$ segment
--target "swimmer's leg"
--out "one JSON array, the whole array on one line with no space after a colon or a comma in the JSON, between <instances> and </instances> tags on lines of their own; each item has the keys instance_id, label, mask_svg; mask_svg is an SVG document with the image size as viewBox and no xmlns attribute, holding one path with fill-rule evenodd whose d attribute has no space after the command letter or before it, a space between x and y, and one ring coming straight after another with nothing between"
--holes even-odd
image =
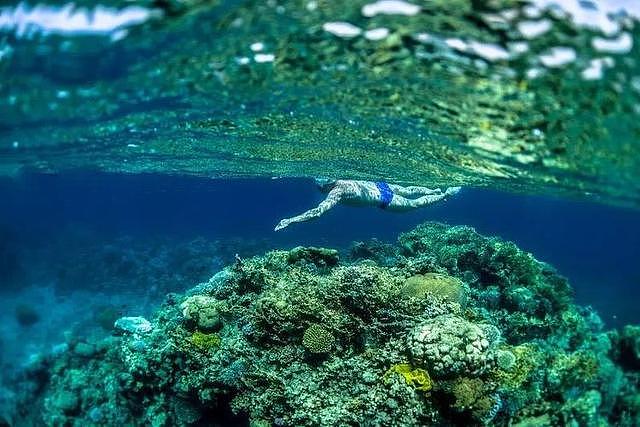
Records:
<instances>
[{"instance_id":1,"label":"swimmer's leg","mask_svg":"<svg viewBox=\"0 0 640 427\"><path fill-rule=\"evenodd\" d=\"M461 187L448 187L445 191L445 193L444 194L448 196L458 194L461 189Z\"/></svg>"},{"instance_id":2,"label":"swimmer's leg","mask_svg":"<svg viewBox=\"0 0 640 427\"><path fill-rule=\"evenodd\" d=\"M414 199L409 199L402 196L395 195L387 209L395 211L400 211L409 210L426 206L433 203L437 202L446 198L448 194L442 193L437 194L427 195Z\"/></svg>"},{"instance_id":3,"label":"swimmer's leg","mask_svg":"<svg viewBox=\"0 0 640 427\"><path fill-rule=\"evenodd\" d=\"M446 198L446 194L441 193L439 194L427 195L420 197L416 199L407 200L409 201L412 208L417 208L425 206L437 202Z\"/></svg>"},{"instance_id":4,"label":"swimmer's leg","mask_svg":"<svg viewBox=\"0 0 640 427\"><path fill-rule=\"evenodd\" d=\"M437 189L430 189L425 187L419 186L404 186L389 184L389 186L395 195L397 195L411 198L434 194L440 194L442 190L435 188Z\"/></svg>"}]
</instances>

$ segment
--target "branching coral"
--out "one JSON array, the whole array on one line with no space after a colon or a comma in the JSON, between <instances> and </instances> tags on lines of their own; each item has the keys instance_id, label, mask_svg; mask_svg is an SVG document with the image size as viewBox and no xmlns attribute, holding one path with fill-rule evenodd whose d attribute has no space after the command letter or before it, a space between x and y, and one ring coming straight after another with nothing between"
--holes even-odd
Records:
<instances>
[{"instance_id":1,"label":"branching coral","mask_svg":"<svg viewBox=\"0 0 640 427\"><path fill-rule=\"evenodd\" d=\"M464 412L469 412L476 421L481 421L492 418L496 415L491 412L496 411L494 408L498 407L499 398L495 396L491 393L491 387L480 379L463 377L454 381L451 387L451 392L455 399L453 407L459 411Z\"/></svg>"}]
</instances>

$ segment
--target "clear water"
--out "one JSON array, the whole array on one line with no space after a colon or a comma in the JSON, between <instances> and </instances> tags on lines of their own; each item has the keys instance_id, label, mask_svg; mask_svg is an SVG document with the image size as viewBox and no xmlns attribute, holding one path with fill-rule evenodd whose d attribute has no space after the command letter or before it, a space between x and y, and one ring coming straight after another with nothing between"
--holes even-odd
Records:
<instances>
[{"instance_id":1,"label":"clear water","mask_svg":"<svg viewBox=\"0 0 640 427\"><path fill-rule=\"evenodd\" d=\"M635 2L551 0L380 2L182 0L75 2L75 6L52 0L45 3L4 2L0 7L0 290L5 309L0 316L0 425L245 425L333 425L347 422L340 418L296 418L283 401L272 401L276 416L229 410L230 392L214 399L194 398L189 410L161 405L152 391L143 396L157 412L123 410L142 395L120 391L125 402L115 409L86 392L96 385L71 386L64 381L88 381L82 365L107 366L101 355L78 355L77 343L101 344L114 333L112 321L125 315L155 319L170 294L177 298L231 264L272 250L306 246L337 248L345 255L356 241L392 242L426 220L474 227L478 233L511 241L568 279L586 322L600 325L566 346L545 336L547 364L553 367L571 358L550 352L554 346L572 355L593 352L600 368L593 378L555 383L551 372L538 375L539 387L549 391L544 404L525 408L492 374L460 376L491 383L492 406L481 416L458 402L455 378L435 378L436 388L426 397L405 384L423 405L432 405L444 418L409 420L398 410L385 419L363 414L352 425L488 424L553 425L637 425L640 421L640 336L619 335L626 325L638 325L640 222L640 63L638 28L640 9ZM274 233L278 221L316 206L323 199L310 177L368 180L433 187L461 186L463 191L445 202L402 214L371 208L336 207L319 219ZM489 304L479 298L463 317L470 321ZM504 350L519 355L516 340L505 331ZM605 341L611 349L599 353L588 343ZM32 400L41 416L24 412ZM304 364L321 372L329 364ZM619 370L602 373L609 364Z\"/></svg>"}]
</instances>

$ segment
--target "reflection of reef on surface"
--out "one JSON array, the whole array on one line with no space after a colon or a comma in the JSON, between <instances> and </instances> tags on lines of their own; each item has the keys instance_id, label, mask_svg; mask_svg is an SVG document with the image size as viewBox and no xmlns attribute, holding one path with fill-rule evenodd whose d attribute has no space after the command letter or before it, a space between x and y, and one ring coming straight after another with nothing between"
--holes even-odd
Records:
<instances>
[{"instance_id":1,"label":"reflection of reef on surface","mask_svg":"<svg viewBox=\"0 0 640 427\"><path fill-rule=\"evenodd\" d=\"M122 425L185 426L215 420L222 425L284 426L317 425L474 425L486 423L523 426L535 425L632 426L640 424L639 364L640 334L635 327L606 332L596 313L572 304L570 286L552 268L507 242L478 235L473 229L430 223L401 236L396 246L358 244L350 255L336 263L336 252L318 249L270 252L260 257L239 260L183 295L170 294L150 323L141 318L121 318L116 327L120 334L98 342L72 341L65 350L33 361L25 377L25 390L38 390L21 409L19 423L42 418L51 425ZM384 249L384 266L362 255L375 252Z\"/></svg>"},{"instance_id":2,"label":"reflection of reef on surface","mask_svg":"<svg viewBox=\"0 0 640 427\"><path fill-rule=\"evenodd\" d=\"M638 117L640 109L638 42L626 52L600 51L593 44L604 36L596 29L580 27L553 10L539 9L537 19L530 18L532 7L518 1L415 1L421 12L408 16L362 13L369 0L342 2L283 0L271 2L111 0L113 6L130 4L163 9L165 18L132 29L125 39L97 44L91 40L55 38L9 46L0 61L0 173L14 173L23 166L41 171L87 168L110 171L180 173L207 176L322 176L369 179L382 177L394 182L424 185L493 185L514 191L541 192L549 189L582 197L586 195L638 206ZM638 25L632 18L623 19L616 34L605 34L610 43L619 38L637 40ZM325 24L345 21L358 27L362 34L346 39L326 30ZM573 61L552 65L546 57L557 50L573 54ZM550 29L533 37L523 27L547 23ZM601 77L585 79L583 75L596 64ZM369 30L383 30L384 38L365 37Z\"/></svg>"}]
</instances>

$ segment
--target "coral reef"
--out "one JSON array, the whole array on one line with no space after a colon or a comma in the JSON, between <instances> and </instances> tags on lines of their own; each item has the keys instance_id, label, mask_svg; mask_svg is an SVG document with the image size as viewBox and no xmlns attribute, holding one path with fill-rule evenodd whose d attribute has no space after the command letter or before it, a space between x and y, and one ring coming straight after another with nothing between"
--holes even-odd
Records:
<instances>
[{"instance_id":1,"label":"coral reef","mask_svg":"<svg viewBox=\"0 0 640 427\"><path fill-rule=\"evenodd\" d=\"M471 413L475 420L479 421L492 419L495 416L493 408L500 402L499 397L491 396L490 389L484 381L478 378L470 378L462 377L455 380L452 385L451 390L455 400L453 406L454 409L461 412L467 412Z\"/></svg>"},{"instance_id":2,"label":"coral reef","mask_svg":"<svg viewBox=\"0 0 640 427\"><path fill-rule=\"evenodd\" d=\"M548 266L512 244L479 235L472 228L429 223L401 236L393 251L384 245L384 263L379 263L378 242L370 250L365 242L358 245L355 257L339 257L335 251L313 248L274 251L249 259L241 259L183 295L170 295L152 318L124 318L116 321L118 334L100 341L71 341L53 353L34 359L25 372L23 406L13 424L170 426L215 425L300 426L369 425L373 426L466 425L530 426L535 425L640 426L640 407L637 327L607 332L595 313L572 304L570 286Z\"/></svg>"},{"instance_id":3,"label":"coral reef","mask_svg":"<svg viewBox=\"0 0 640 427\"><path fill-rule=\"evenodd\" d=\"M197 331L191 337L191 343L195 346L204 351L210 351L216 348L220 345L220 337L216 334L208 334Z\"/></svg>"}]
</instances>

